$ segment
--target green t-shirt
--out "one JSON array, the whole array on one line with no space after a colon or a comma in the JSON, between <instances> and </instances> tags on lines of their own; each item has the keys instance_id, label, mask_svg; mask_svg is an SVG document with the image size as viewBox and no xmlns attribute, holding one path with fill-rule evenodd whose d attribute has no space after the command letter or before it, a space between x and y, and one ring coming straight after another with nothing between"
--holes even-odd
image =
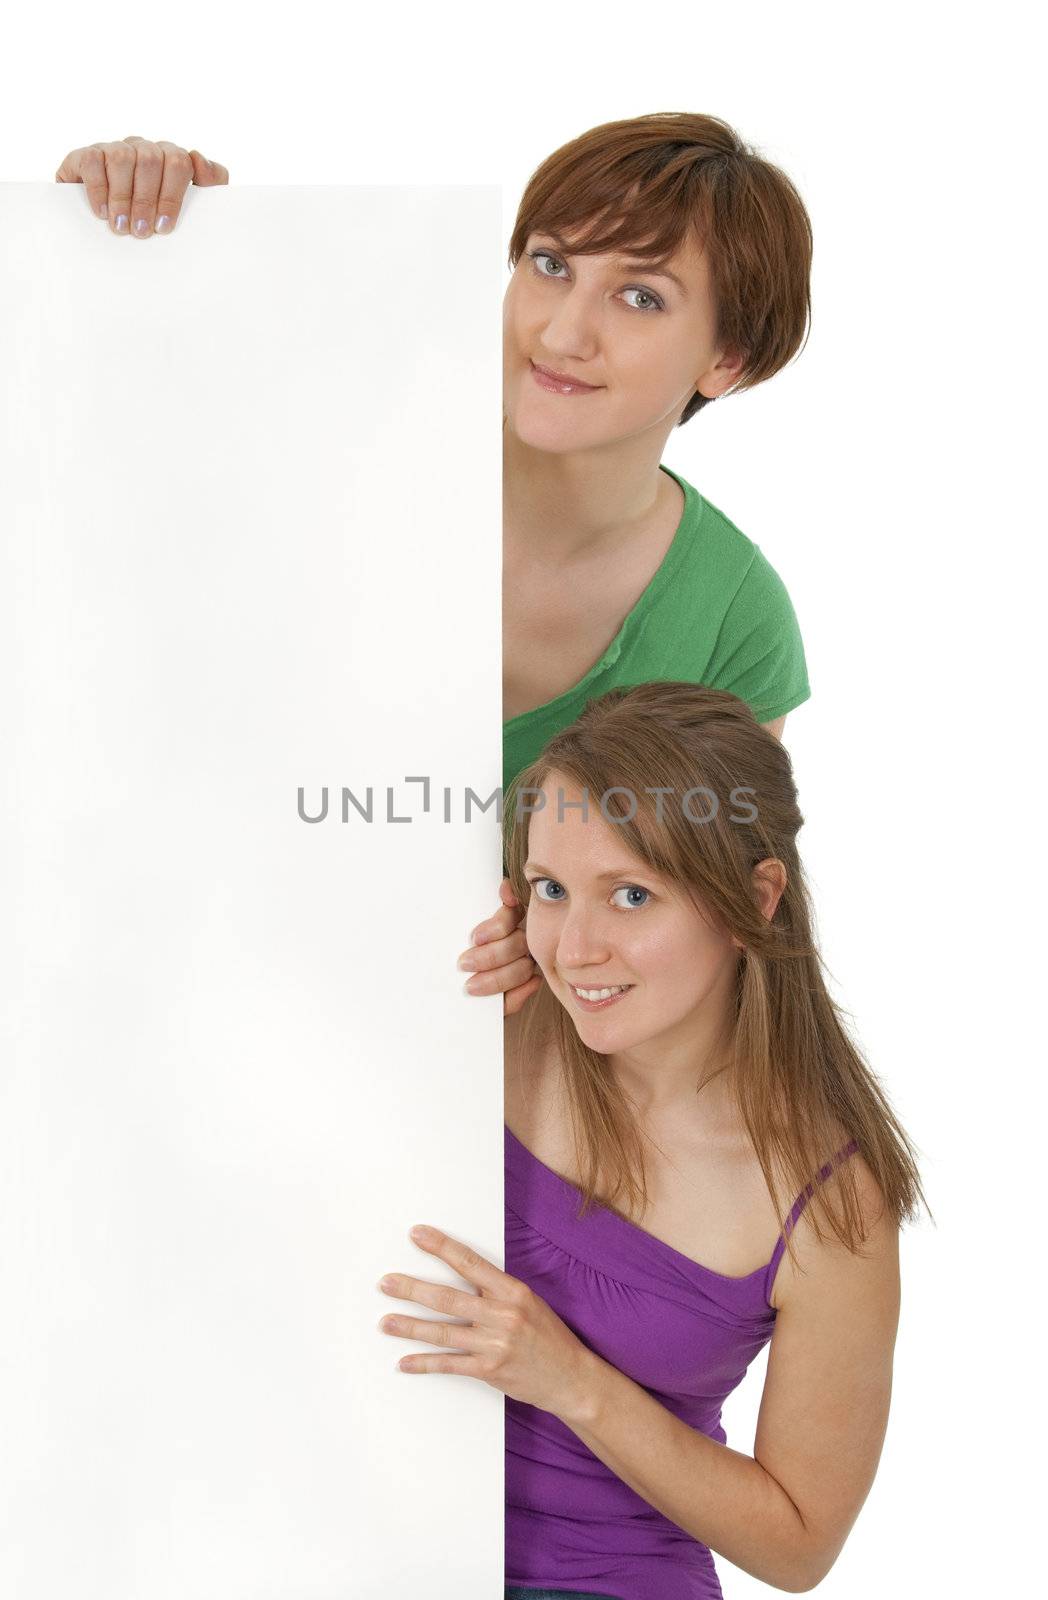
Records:
<instances>
[{"instance_id":1,"label":"green t-shirt","mask_svg":"<svg viewBox=\"0 0 1048 1600\"><path fill-rule=\"evenodd\" d=\"M810 697L803 646L797 620L786 588L757 546L678 474L662 467L681 486L686 499L681 521L663 561L603 656L573 688L549 702L503 723L504 787L538 755L551 737L577 719L588 701L611 689L656 680L691 681L732 692L748 703L759 721L767 724L790 712Z\"/></svg>"}]
</instances>

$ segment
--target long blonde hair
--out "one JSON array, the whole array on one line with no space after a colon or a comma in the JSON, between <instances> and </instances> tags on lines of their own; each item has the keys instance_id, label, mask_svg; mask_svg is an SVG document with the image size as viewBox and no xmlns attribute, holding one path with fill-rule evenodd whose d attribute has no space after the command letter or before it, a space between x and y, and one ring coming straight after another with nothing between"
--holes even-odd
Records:
<instances>
[{"instance_id":1,"label":"long blonde hair","mask_svg":"<svg viewBox=\"0 0 1048 1600\"><path fill-rule=\"evenodd\" d=\"M788 751L733 694L672 680L613 690L588 704L576 723L557 734L510 786L503 811L507 873L520 903L526 907L532 889L525 876L531 808L552 773L576 784L616 827L626 849L683 890L741 944L728 1061L732 1091L770 1193L783 1212L776 1171L799 1193L846 1140L854 1137L895 1224L916 1218L923 1195L915 1152L879 1081L852 1040L826 985L815 940L810 899L795 840L803 823ZM643 1142L630 1102L602 1056L582 1042L567 1011L544 984L522 1013L519 1046L523 1057L550 1039L562 1064L585 1209L596 1201L635 1217L649 1203ZM841 1163L831 1184L817 1184L810 1209L817 1236L823 1238L822 1223L851 1251L866 1237L853 1163ZM753 867L773 857L785 867L786 887L770 920L764 916L753 882Z\"/></svg>"}]
</instances>

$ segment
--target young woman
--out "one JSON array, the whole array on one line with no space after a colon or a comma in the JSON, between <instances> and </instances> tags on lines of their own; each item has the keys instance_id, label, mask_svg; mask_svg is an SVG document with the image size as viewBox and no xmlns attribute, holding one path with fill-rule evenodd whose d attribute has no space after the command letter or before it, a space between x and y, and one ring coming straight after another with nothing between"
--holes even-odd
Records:
<instances>
[{"instance_id":1,"label":"young woman","mask_svg":"<svg viewBox=\"0 0 1048 1600\"><path fill-rule=\"evenodd\" d=\"M734 695L668 681L612 691L597 699L522 774L506 818L509 873L543 983L539 1000L506 1022L506 1272L431 1227L412 1236L475 1287L474 1295L397 1272L380 1284L390 1296L461 1320L450 1323L398 1312L380 1323L386 1333L440 1347L402 1358L404 1371L464 1374L507 1395L507 1598L591 1596L631 1600L712 1600L721 1593L712 1551L773 1586L793 1592L814 1588L833 1564L872 1484L886 1429L899 1302L898 1229L924 1199L910 1143L850 1038L824 984L795 837L802 823L788 754ZM771 1342L753 1455L726 1447L721 1406L767 1341Z\"/></svg>"},{"instance_id":2,"label":"young woman","mask_svg":"<svg viewBox=\"0 0 1048 1600\"><path fill-rule=\"evenodd\" d=\"M587 699L613 686L657 679L699 681L737 693L774 732L809 694L803 647L788 593L760 550L681 476L660 465L668 436L713 399L761 383L783 367L802 345L810 312L811 226L794 184L718 118L693 113L662 113L599 125L556 151L539 166L525 189L512 233L504 328L504 785L580 712ZM141 239L174 229L188 184L227 183L226 169L195 151L135 137L69 152L55 177L86 184L89 202L114 232ZM469 993L505 992L506 1013L518 1011L540 983L520 926L520 910L506 882L499 911L478 928L459 965L474 972Z\"/></svg>"},{"instance_id":3,"label":"young woman","mask_svg":"<svg viewBox=\"0 0 1048 1600\"><path fill-rule=\"evenodd\" d=\"M810 696L803 647L788 592L760 550L686 481L660 464L670 432L720 395L754 386L783 367L802 345L810 312L811 226L793 183L714 117L668 113L603 124L554 152L536 171L525 189L512 234L504 326L504 786L590 698L615 686L661 679L694 681L731 691L747 702L762 723L781 736L786 714ZM505 993L505 1013L518 1012L540 982L519 924L520 907L506 882L500 912L474 930L473 946L459 958L472 994Z\"/></svg>"}]
</instances>

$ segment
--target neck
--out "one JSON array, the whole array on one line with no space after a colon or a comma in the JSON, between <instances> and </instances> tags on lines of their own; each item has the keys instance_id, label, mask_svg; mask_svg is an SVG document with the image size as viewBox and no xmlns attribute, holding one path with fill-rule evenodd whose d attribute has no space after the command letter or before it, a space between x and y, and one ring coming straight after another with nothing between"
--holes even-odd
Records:
<instances>
[{"instance_id":1,"label":"neck","mask_svg":"<svg viewBox=\"0 0 1048 1600\"><path fill-rule=\"evenodd\" d=\"M703 1117L717 1123L732 1114L734 1099L730 1070L730 1029L725 1008L708 1006L675 1028L609 1058L611 1072L633 1104L640 1122L655 1126L694 1116L698 1093Z\"/></svg>"},{"instance_id":2,"label":"neck","mask_svg":"<svg viewBox=\"0 0 1048 1600\"><path fill-rule=\"evenodd\" d=\"M598 449L563 453L537 449L524 443L503 423L503 507L506 530L519 545L550 560L609 552L632 541L661 505L680 492L672 479L659 468L668 433L662 427Z\"/></svg>"}]
</instances>

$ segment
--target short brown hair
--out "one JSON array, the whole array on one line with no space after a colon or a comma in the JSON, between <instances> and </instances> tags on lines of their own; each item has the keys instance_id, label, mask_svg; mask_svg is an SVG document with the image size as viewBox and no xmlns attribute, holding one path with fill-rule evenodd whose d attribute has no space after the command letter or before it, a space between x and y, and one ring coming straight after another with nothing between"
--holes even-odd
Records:
<instances>
[{"instance_id":1,"label":"short brown hair","mask_svg":"<svg viewBox=\"0 0 1048 1600\"><path fill-rule=\"evenodd\" d=\"M810 323L811 221L800 195L787 175L746 145L726 122L706 114L666 112L601 124L556 150L531 175L521 200L510 244L509 263L515 268L531 232L586 233L572 245L574 253L594 254L623 249L659 260L671 256L692 232L708 257L717 314L717 341L745 354L745 364L732 392L750 388L781 370L804 345ZM678 421L682 425L709 400L696 391Z\"/></svg>"}]
</instances>

